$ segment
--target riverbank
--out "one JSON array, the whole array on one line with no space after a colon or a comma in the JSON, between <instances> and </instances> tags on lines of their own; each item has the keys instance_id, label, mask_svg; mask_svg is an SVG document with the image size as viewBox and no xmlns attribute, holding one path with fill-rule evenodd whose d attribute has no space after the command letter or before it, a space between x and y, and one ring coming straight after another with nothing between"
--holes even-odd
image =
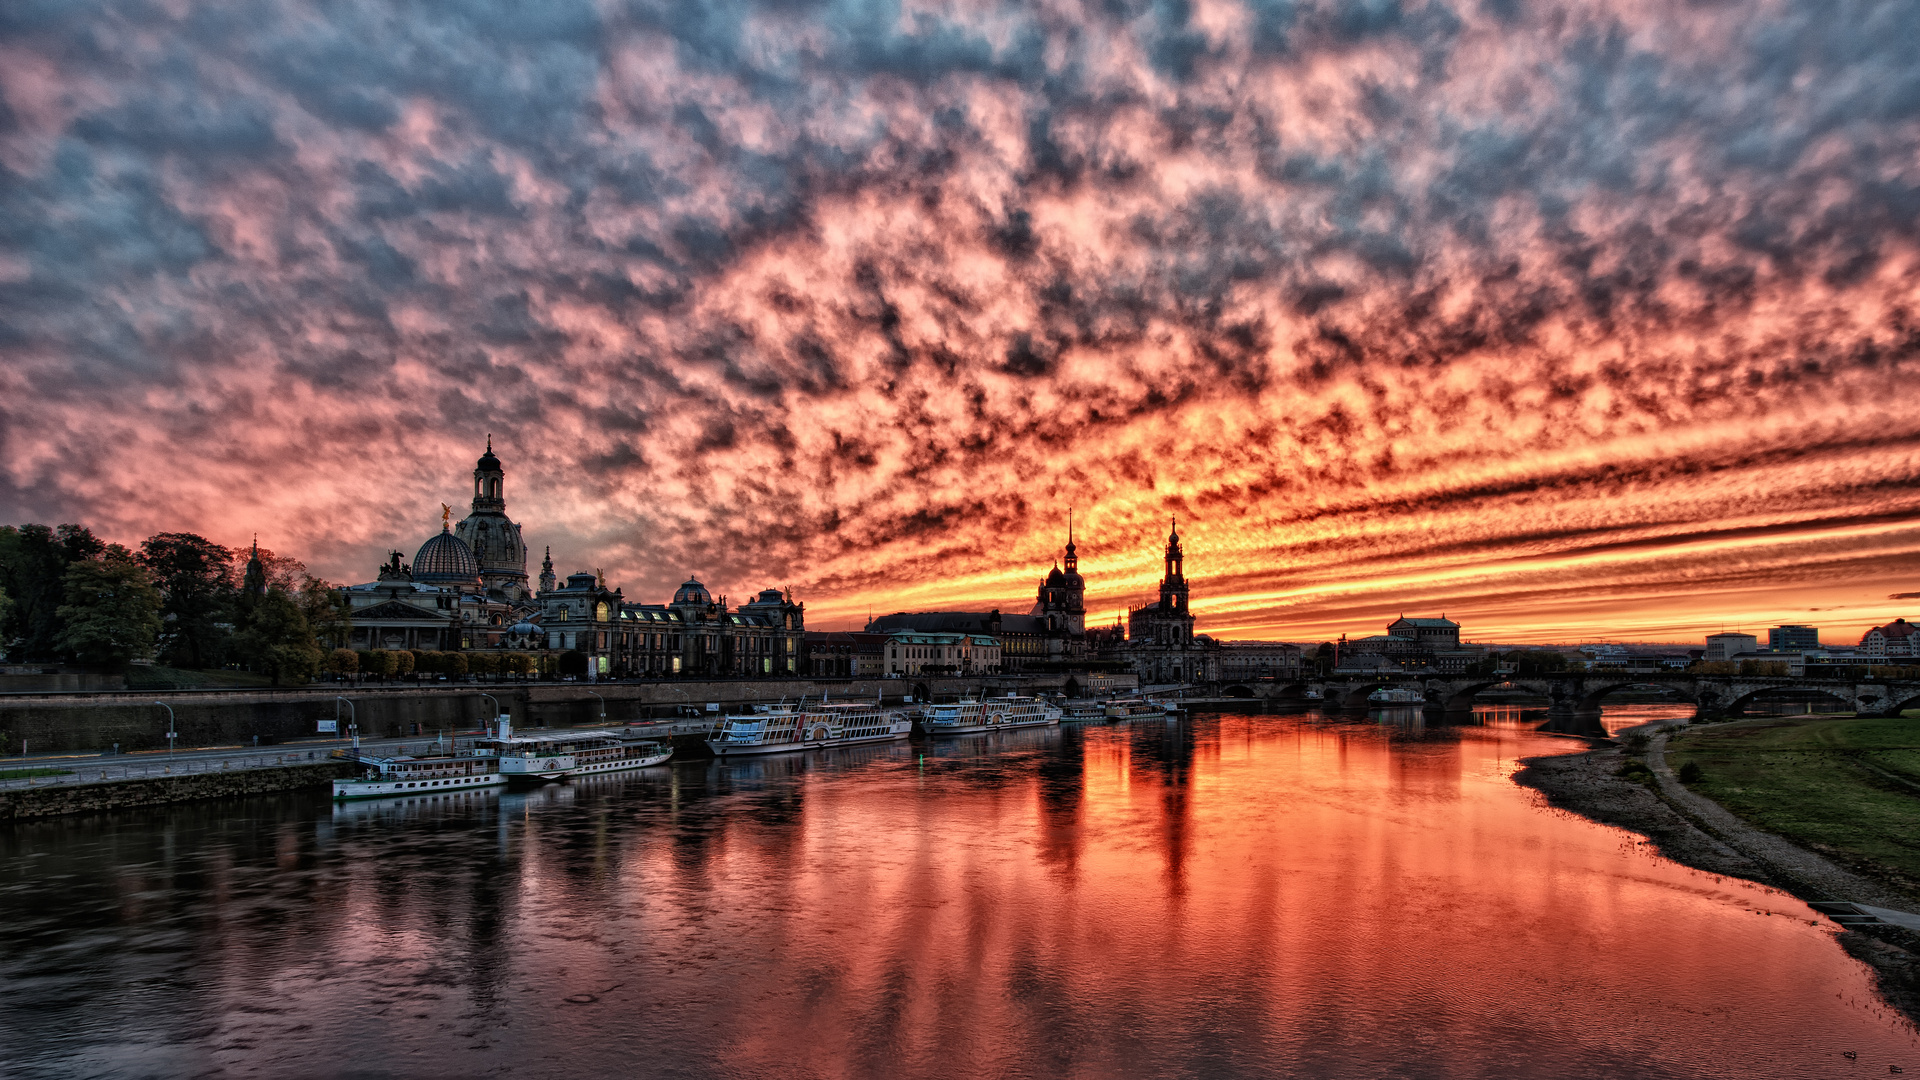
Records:
<instances>
[{"instance_id":1,"label":"riverbank","mask_svg":"<svg viewBox=\"0 0 1920 1080\"><path fill-rule=\"evenodd\" d=\"M60 785L0 791L0 821L51 817L63 815L154 806L287 791L330 784L335 779L353 775L358 767L348 762L332 761L308 765L246 769L98 783Z\"/></svg>"},{"instance_id":2,"label":"riverbank","mask_svg":"<svg viewBox=\"0 0 1920 1080\"><path fill-rule=\"evenodd\" d=\"M1902 889L1842 866L1787 839L1754 827L1718 804L1685 788L1666 759L1667 722L1661 721L1616 733L1616 743L1579 754L1526 759L1513 781L1541 792L1553 807L1646 836L1661 856L1705 872L1742 878L1778 888L1810 903L1841 901L1914 911L1917 905ZM1920 1024L1920 937L1891 926L1844 928L1837 937L1849 954L1874 968L1883 997ZM1622 744L1636 733L1649 737L1643 754L1630 754ZM1779 722L1772 719L1714 726L1723 731Z\"/></svg>"}]
</instances>

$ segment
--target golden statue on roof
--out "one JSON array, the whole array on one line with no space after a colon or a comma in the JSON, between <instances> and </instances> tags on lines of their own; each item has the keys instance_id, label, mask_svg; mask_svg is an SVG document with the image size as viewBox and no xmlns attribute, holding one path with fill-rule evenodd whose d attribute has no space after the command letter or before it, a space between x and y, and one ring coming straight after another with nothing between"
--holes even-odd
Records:
<instances>
[{"instance_id":1,"label":"golden statue on roof","mask_svg":"<svg viewBox=\"0 0 1920 1080\"><path fill-rule=\"evenodd\" d=\"M443 529L450 528L451 508L449 504L442 503Z\"/></svg>"}]
</instances>

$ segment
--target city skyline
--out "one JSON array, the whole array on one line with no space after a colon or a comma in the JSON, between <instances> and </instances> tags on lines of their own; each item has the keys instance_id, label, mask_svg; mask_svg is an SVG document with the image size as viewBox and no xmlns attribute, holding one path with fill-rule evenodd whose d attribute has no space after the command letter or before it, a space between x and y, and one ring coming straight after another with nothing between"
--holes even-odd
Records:
<instances>
[{"instance_id":1,"label":"city skyline","mask_svg":"<svg viewBox=\"0 0 1920 1080\"><path fill-rule=\"evenodd\" d=\"M262 541L343 582L423 536L486 432L493 432L529 539L652 596L692 571L728 591L792 584L824 626L850 626L868 611L1001 604L1027 595L1077 508L1094 612L1151 596L1161 522L1189 521L1201 626L1226 637L1314 639L1411 611L1449 612L1496 640L1692 639L1721 627L1809 621L1848 637L1902 615L1920 580L1912 312L1916 135L1907 119L1905 22L1831 16L1821 5L1488 4L1276 8L1202 5L1150 14L1076 8L726 9L726 17L553 5L539 12L333 13L319 34L298 4L269 4L244 25L148 10L35 15L6 38L0 297L0 520L82 523L123 544L163 529Z\"/></svg>"}]
</instances>

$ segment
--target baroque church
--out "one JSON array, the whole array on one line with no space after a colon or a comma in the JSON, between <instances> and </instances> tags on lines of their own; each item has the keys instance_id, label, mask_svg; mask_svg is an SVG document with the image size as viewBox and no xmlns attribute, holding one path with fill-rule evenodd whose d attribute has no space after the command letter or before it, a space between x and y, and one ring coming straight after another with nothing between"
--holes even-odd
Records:
<instances>
[{"instance_id":1,"label":"baroque church","mask_svg":"<svg viewBox=\"0 0 1920 1080\"><path fill-rule=\"evenodd\" d=\"M536 592L529 588L526 544L519 525L507 516L504 468L489 439L485 451L475 464L470 514L454 525L450 506L442 505L442 528L419 547L410 564L393 550L373 582L342 588L352 607L352 646L357 649L486 650L584 654L590 675L769 675L798 673L804 637L804 605L779 590L764 590L752 601L730 611L724 595L716 601L696 579L684 584L669 605L629 603L618 589L608 589L600 572L579 571L559 580L548 547Z\"/></svg>"},{"instance_id":2,"label":"baroque church","mask_svg":"<svg viewBox=\"0 0 1920 1080\"><path fill-rule=\"evenodd\" d=\"M1085 582L1078 568L1077 548L1070 515L1068 537L1063 560L1057 561L1039 586L1036 601L1028 614L1004 614L998 609L987 611L895 612L869 621L864 630L868 634L988 635L999 645L999 673L1045 672L1084 667L1089 654L1085 622Z\"/></svg>"},{"instance_id":3,"label":"baroque church","mask_svg":"<svg viewBox=\"0 0 1920 1080\"><path fill-rule=\"evenodd\" d=\"M1164 554L1164 571L1157 601L1128 610L1124 641L1114 642L1107 651L1113 658L1125 661L1144 683L1157 684L1210 681L1219 678L1219 648L1209 636L1195 634L1195 618L1189 607L1189 585L1184 573L1184 551L1175 518L1171 526Z\"/></svg>"}]
</instances>

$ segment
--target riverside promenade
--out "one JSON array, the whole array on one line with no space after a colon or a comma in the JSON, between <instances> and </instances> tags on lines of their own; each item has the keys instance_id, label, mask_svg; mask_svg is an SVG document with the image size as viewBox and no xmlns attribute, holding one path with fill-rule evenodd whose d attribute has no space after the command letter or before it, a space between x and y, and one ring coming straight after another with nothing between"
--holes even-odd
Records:
<instances>
[{"instance_id":1,"label":"riverside promenade","mask_svg":"<svg viewBox=\"0 0 1920 1080\"><path fill-rule=\"evenodd\" d=\"M206 689L163 691L41 692L0 694L0 729L7 752L81 753L106 750L139 751L167 748L167 731L176 731L175 747L272 745L312 739L327 724L336 723L344 736L354 724L363 738L406 738L476 728L505 712L517 727L571 727L597 723L622 724L697 713L704 717L749 705L802 700L879 700L891 705L936 694L986 694L1050 692L1062 687L1064 676L966 678L962 679L785 679L576 682L525 681L389 683L385 684L319 683L293 688Z\"/></svg>"}]
</instances>

